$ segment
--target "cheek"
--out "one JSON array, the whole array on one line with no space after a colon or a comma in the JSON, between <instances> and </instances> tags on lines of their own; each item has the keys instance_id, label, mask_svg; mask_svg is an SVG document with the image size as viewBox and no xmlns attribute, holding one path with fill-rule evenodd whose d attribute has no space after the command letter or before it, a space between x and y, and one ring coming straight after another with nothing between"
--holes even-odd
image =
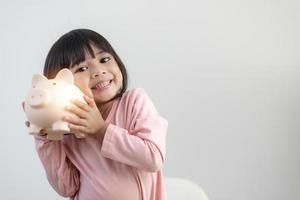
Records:
<instances>
[{"instance_id":1,"label":"cheek","mask_svg":"<svg viewBox=\"0 0 300 200\"><path fill-rule=\"evenodd\" d=\"M122 85L123 81L123 77L121 71L119 71L117 77L119 84Z\"/></svg>"},{"instance_id":2,"label":"cheek","mask_svg":"<svg viewBox=\"0 0 300 200\"><path fill-rule=\"evenodd\" d=\"M76 85L81 91L82 92L86 95L92 98L93 98L93 94L90 88L89 87L88 83L84 81L80 80L74 80L74 85Z\"/></svg>"},{"instance_id":3,"label":"cheek","mask_svg":"<svg viewBox=\"0 0 300 200\"><path fill-rule=\"evenodd\" d=\"M74 85L80 88L82 84L81 81L75 78L74 79Z\"/></svg>"},{"instance_id":4,"label":"cheek","mask_svg":"<svg viewBox=\"0 0 300 200\"><path fill-rule=\"evenodd\" d=\"M85 80L79 77L74 77L74 85L75 85L83 91L86 90L86 89L88 85Z\"/></svg>"}]
</instances>

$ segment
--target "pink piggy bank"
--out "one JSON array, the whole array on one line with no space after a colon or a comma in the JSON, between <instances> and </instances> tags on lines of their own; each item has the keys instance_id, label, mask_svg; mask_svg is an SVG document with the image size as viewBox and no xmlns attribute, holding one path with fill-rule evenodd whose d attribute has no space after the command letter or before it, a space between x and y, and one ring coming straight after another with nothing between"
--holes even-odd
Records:
<instances>
[{"instance_id":1,"label":"pink piggy bank","mask_svg":"<svg viewBox=\"0 0 300 200\"><path fill-rule=\"evenodd\" d=\"M47 129L47 138L50 140L61 140L64 134L69 133L70 130L68 126L68 123L62 120L63 116L69 116L73 114L65 110L65 106L73 105L70 101L72 99L77 99L85 103L83 96L84 95L79 88L74 85L73 74L69 69L63 68L65 69L60 70L54 79L48 79L42 75L34 75L32 79L32 86L27 97L25 101L24 110L30 124L29 129L29 133L32 134L38 133L42 129ZM82 138L85 137L85 134L77 133L73 134L78 138Z\"/></svg>"}]
</instances>

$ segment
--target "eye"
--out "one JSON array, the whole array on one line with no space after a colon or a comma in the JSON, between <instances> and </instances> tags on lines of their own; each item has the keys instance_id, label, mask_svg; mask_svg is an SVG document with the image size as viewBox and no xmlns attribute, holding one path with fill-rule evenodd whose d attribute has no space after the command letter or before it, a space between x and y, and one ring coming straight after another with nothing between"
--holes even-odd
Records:
<instances>
[{"instance_id":1,"label":"eye","mask_svg":"<svg viewBox=\"0 0 300 200\"><path fill-rule=\"evenodd\" d=\"M56 85L56 83L54 82L51 84Z\"/></svg>"},{"instance_id":2,"label":"eye","mask_svg":"<svg viewBox=\"0 0 300 200\"><path fill-rule=\"evenodd\" d=\"M108 57L103 57L105 58L102 58L98 61L101 63L106 63L107 62L112 58Z\"/></svg>"},{"instance_id":3,"label":"eye","mask_svg":"<svg viewBox=\"0 0 300 200\"><path fill-rule=\"evenodd\" d=\"M87 67L78 67L80 68L76 69L75 73L79 72L83 72L87 70L89 68Z\"/></svg>"}]
</instances>

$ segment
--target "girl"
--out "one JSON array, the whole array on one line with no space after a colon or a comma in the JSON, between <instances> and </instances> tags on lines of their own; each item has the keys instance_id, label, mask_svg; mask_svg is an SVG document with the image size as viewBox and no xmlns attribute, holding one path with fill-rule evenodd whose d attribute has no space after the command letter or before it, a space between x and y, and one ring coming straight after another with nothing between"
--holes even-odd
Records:
<instances>
[{"instance_id":1,"label":"girl","mask_svg":"<svg viewBox=\"0 0 300 200\"><path fill-rule=\"evenodd\" d=\"M50 141L46 139L44 131L35 136L36 148L41 161L45 169L49 182L56 192L65 197L76 200L162 200L166 199L163 176L161 169L165 158L165 142L167 127L167 121L160 116L144 90L140 89L127 90L127 75L125 67L121 60L107 40L99 34L91 30L83 29L77 29L69 32L62 36L51 48L46 59L44 70L44 75L48 78L54 78L57 72L63 68L68 68L73 72L75 85L80 88L85 95L86 105L79 101L73 101L74 106L65 109L73 113L76 117L63 118L68 124L72 133L80 132L86 134L85 139L78 139L71 134L65 135L63 141Z\"/></svg>"}]
</instances>

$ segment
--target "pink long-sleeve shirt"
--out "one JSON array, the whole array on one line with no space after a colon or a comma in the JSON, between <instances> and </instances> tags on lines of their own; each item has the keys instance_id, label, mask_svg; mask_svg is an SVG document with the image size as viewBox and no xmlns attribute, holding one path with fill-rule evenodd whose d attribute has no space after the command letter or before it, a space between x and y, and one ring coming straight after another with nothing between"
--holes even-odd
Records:
<instances>
[{"instance_id":1,"label":"pink long-sleeve shirt","mask_svg":"<svg viewBox=\"0 0 300 200\"><path fill-rule=\"evenodd\" d=\"M166 198L163 176L161 169L165 158L165 141L167 129L167 121L159 115L153 104L143 89L134 89L123 94L122 97L114 100L111 110L106 120L109 124L102 143L94 136L89 136L84 139L77 139L72 134L64 136L63 141L50 141L40 136L35 136L36 148L46 172L48 180L52 187L61 195L65 197L69 197L73 200L165 200Z\"/></svg>"}]
</instances>

